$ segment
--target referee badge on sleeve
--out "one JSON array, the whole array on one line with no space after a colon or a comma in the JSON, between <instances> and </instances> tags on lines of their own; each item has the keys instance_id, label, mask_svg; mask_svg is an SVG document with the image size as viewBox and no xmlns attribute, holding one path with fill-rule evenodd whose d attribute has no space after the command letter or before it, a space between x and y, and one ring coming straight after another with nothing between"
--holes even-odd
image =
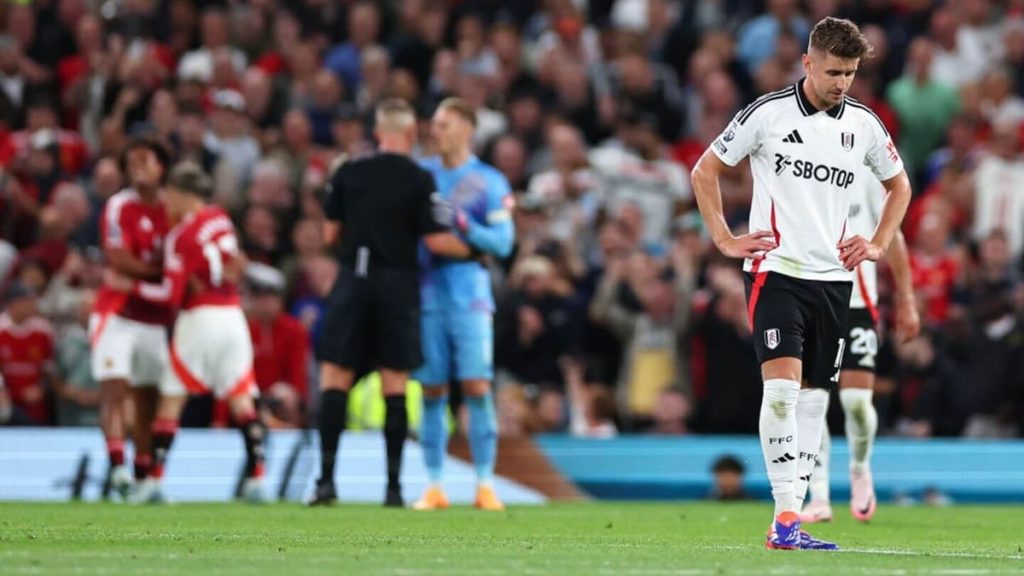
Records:
<instances>
[{"instance_id":1,"label":"referee badge on sleeve","mask_svg":"<svg viewBox=\"0 0 1024 576\"><path fill-rule=\"evenodd\" d=\"M764 331L764 338L766 347L770 350L774 350L779 346L780 342L780 334L779 329L769 329Z\"/></svg>"},{"instance_id":2,"label":"referee badge on sleeve","mask_svg":"<svg viewBox=\"0 0 1024 576\"><path fill-rule=\"evenodd\" d=\"M850 132L841 132L841 138L842 146L845 151L849 151L853 149L854 143L854 134Z\"/></svg>"}]
</instances>

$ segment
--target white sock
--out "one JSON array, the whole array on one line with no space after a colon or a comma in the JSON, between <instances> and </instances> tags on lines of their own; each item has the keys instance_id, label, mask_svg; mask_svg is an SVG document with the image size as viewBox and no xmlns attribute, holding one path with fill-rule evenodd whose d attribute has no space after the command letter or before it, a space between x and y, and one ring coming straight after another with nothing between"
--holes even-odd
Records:
<instances>
[{"instance_id":1,"label":"white sock","mask_svg":"<svg viewBox=\"0 0 1024 576\"><path fill-rule=\"evenodd\" d=\"M829 392L823 389L806 389L800 391L796 411L798 434L798 441L797 478L795 486L795 493L798 506L802 507L821 444L822 431L829 402Z\"/></svg>"},{"instance_id":2,"label":"white sock","mask_svg":"<svg viewBox=\"0 0 1024 576\"><path fill-rule=\"evenodd\" d=\"M829 473L831 446L831 435L826 422L823 426L822 433L821 447L818 454L817 461L812 473L811 481L809 487L811 502L820 502L826 504L830 504L830 482Z\"/></svg>"},{"instance_id":3,"label":"white sock","mask_svg":"<svg viewBox=\"0 0 1024 576\"><path fill-rule=\"evenodd\" d=\"M799 382L783 379L770 379L764 381L763 395L759 421L759 431L763 454L775 504L775 516L787 511L798 512L795 487L797 472L797 416L796 411L800 387Z\"/></svg>"},{"instance_id":4,"label":"white sock","mask_svg":"<svg viewBox=\"0 0 1024 576\"><path fill-rule=\"evenodd\" d=\"M850 447L850 469L854 472L861 472L868 468L873 445L877 431L877 413L873 403L873 391L869 389L855 388L840 389L839 396L845 415L845 431Z\"/></svg>"}]
</instances>

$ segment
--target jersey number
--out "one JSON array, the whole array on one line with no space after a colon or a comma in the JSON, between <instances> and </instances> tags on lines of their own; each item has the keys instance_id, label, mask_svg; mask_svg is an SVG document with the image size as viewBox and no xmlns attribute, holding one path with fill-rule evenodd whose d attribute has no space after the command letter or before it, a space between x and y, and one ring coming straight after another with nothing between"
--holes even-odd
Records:
<instances>
[{"instance_id":1,"label":"jersey number","mask_svg":"<svg viewBox=\"0 0 1024 576\"><path fill-rule=\"evenodd\" d=\"M875 367L875 357L878 352L878 346L877 335L875 330L856 327L849 332L852 340L850 347L850 352L861 357L857 364L864 367L872 368Z\"/></svg>"},{"instance_id":2,"label":"jersey number","mask_svg":"<svg viewBox=\"0 0 1024 576\"><path fill-rule=\"evenodd\" d=\"M223 281L224 255L234 255L238 252L237 238L231 234L227 234L220 237L215 241L210 241L203 244L203 254L208 263L210 274L210 282L212 287L219 287Z\"/></svg>"}]
</instances>

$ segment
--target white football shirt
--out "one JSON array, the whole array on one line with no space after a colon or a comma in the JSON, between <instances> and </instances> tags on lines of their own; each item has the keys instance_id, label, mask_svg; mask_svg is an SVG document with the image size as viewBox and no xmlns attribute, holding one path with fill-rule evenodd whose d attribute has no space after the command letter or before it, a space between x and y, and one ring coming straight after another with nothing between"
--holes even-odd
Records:
<instances>
[{"instance_id":1,"label":"white football shirt","mask_svg":"<svg viewBox=\"0 0 1024 576\"><path fill-rule=\"evenodd\" d=\"M760 97L736 115L724 132L712 144L711 149L727 165L734 166L749 154L754 182L749 227L751 231L769 230L774 233L777 247L757 260L746 259L743 270L754 273L772 271L797 278L824 281L850 281L852 274L842 266L837 244L849 235L847 221L852 188L864 174L863 166L867 165L877 180L882 181L895 177L903 170L903 164L887 131L878 118L868 107L849 97L825 112L814 108L804 93L802 79L792 86Z\"/></svg>"},{"instance_id":2,"label":"white football shirt","mask_svg":"<svg viewBox=\"0 0 1024 576\"><path fill-rule=\"evenodd\" d=\"M885 188L873 178L869 171L865 168L858 173L858 177L864 176L851 187L848 235L859 235L868 239L872 237L880 220L886 193ZM866 259L855 269L853 277L854 282L850 307L854 309L867 309L876 320L878 296L877 289L877 263Z\"/></svg>"}]
</instances>

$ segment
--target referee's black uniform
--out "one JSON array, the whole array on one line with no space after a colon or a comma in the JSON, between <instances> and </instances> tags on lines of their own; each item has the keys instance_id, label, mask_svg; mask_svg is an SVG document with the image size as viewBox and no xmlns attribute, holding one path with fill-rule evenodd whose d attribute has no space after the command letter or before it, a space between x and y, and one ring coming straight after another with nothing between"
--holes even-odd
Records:
<instances>
[{"instance_id":1,"label":"referee's black uniform","mask_svg":"<svg viewBox=\"0 0 1024 576\"><path fill-rule=\"evenodd\" d=\"M379 367L406 373L422 364L418 255L419 241L422 236L447 231L442 204L434 205L436 187L432 176L405 156L386 151L343 164L330 178L325 203L326 218L341 224L340 271L327 302L318 351L319 361L355 371L356 377ZM341 433L346 426L347 390L323 389L320 410L321 473L311 505L328 504L337 499L333 482L336 453ZM388 477L385 505L403 506L399 480L403 446L409 431L404 392L399 395L385 395L386 411L385 425Z\"/></svg>"},{"instance_id":2,"label":"referee's black uniform","mask_svg":"<svg viewBox=\"0 0 1024 576\"><path fill-rule=\"evenodd\" d=\"M436 188L432 176L407 157L391 153L378 154L346 163L332 175L325 204L326 218L341 223L340 273L328 299L319 349L319 359L358 371L380 367L409 372L423 363L420 336L420 303L418 269L418 249L420 236L448 230L446 226L435 220L432 199Z\"/></svg>"}]
</instances>

